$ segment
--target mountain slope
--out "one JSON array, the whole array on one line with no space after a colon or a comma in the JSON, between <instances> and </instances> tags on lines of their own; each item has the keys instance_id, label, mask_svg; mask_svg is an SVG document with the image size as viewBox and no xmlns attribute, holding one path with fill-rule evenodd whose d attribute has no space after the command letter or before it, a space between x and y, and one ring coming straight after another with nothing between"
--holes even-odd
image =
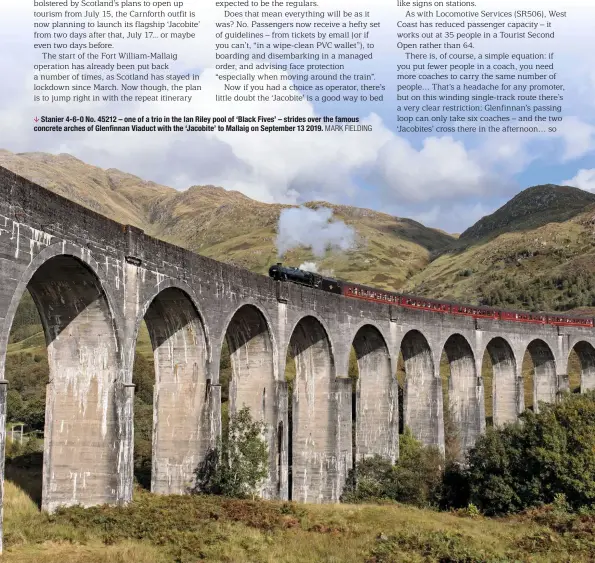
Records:
<instances>
[{"instance_id":1,"label":"mountain slope","mask_svg":"<svg viewBox=\"0 0 595 563\"><path fill-rule=\"evenodd\" d=\"M574 187L553 185L549 184L525 189L496 211L480 220L461 234L459 238L460 243L470 243L487 238L492 238L506 232L529 231L554 222L560 223L568 220L583 212L587 206L595 204L595 194L584 191Z\"/></svg>"},{"instance_id":2,"label":"mountain slope","mask_svg":"<svg viewBox=\"0 0 595 563\"><path fill-rule=\"evenodd\" d=\"M213 258L245 267L264 274L270 265L278 260L275 244L277 226L281 210L293 206L261 203L240 193L213 186L193 186L183 192L113 169L105 170L85 163L69 155L51 155L43 153L16 154L0 150L0 165L76 202L118 221L140 227L148 234ZM355 249L342 253L332 252L321 260L315 260L320 270L329 272L338 277L389 289L398 289L410 277L420 271L429 263L431 255L448 248L455 239L444 232L426 227L412 220L398 218L374 211L345 206L335 206L322 201L305 204L310 207L326 206L333 209L335 216L354 228L357 234ZM305 261L313 261L314 257L308 249L296 248L285 254L284 261L296 266Z\"/></svg>"},{"instance_id":3,"label":"mountain slope","mask_svg":"<svg viewBox=\"0 0 595 563\"><path fill-rule=\"evenodd\" d=\"M562 310L595 306L595 265L595 195L575 188L548 185L530 188L522 192L490 216L482 219L463 233L457 246L444 254L409 279L404 289L413 293L446 299L533 310Z\"/></svg>"}]
</instances>

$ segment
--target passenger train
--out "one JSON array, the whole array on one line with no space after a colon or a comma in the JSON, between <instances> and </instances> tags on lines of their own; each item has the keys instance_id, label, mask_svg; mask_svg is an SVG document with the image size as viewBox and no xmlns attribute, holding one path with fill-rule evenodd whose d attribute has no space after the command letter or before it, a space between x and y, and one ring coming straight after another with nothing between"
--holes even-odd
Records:
<instances>
[{"instance_id":1,"label":"passenger train","mask_svg":"<svg viewBox=\"0 0 595 563\"><path fill-rule=\"evenodd\" d=\"M287 281L348 297L406 308L430 311L438 313L464 316L481 319L487 319L534 324L562 326L574 326L590 328L594 327L594 318L548 313L535 313L497 309L490 307L466 305L396 293L364 286L326 277L296 268L283 266L281 262L269 268L269 276L278 281Z\"/></svg>"}]
</instances>

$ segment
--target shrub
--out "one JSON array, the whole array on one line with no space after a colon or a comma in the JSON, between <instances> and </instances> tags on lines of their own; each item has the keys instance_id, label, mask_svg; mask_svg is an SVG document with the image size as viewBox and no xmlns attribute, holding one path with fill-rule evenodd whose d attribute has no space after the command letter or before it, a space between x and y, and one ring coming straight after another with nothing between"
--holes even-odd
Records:
<instances>
[{"instance_id":1,"label":"shrub","mask_svg":"<svg viewBox=\"0 0 595 563\"><path fill-rule=\"evenodd\" d=\"M213 494L238 498L253 497L268 474L268 447L263 438L266 427L265 422L252 420L248 406L243 408L236 413L230 416L228 429L218 441L217 446L208 452L203 462L198 468L196 474L196 484L194 488L195 493Z\"/></svg>"},{"instance_id":2,"label":"shrub","mask_svg":"<svg viewBox=\"0 0 595 563\"><path fill-rule=\"evenodd\" d=\"M466 509L470 504L470 485L467 473L462 465L458 463L449 463L446 467L442 477L442 482L440 504L441 509Z\"/></svg>"},{"instance_id":3,"label":"shrub","mask_svg":"<svg viewBox=\"0 0 595 563\"><path fill-rule=\"evenodd\" d=\"M19 439L12 440L8 435L5 446L5 457L7 460L38 453L42 450L42 442L33 435L25 435L22 444Z\"/></svg>"},{"instance_id":4,"label":"shrub","mask_svg":"<svg viewBox=\"0 0 595 563\"><path fill-rule=\"evenodd\" d=\"M491 428L477 440L475 447L469 452L467 469L461 470L459 477L468 484L471 502L488 515L516 512L532 507L550 504L568 506L568 510L577 510L583 506L592 506L595 501L595 392L580 395L566 394L560 403L553 405L541 404L539 414L526 410L520 417L520 421L497 429Z\"/></svg>"},{"instance_id":5,"label":"shrub","mask_svg":"<svg viewBox=\"0 0 595 563\"><path fill-rule=\"evenodd\" d=\"M406 428L405 433L400 436L400 456L395 464L378 455L359 461L349 474L341 500L347 503L393 501L422 506L437 504L441 483L443 459L438 449L424 446L414 438L410 430Z\"/></svg>"}]
</instances>

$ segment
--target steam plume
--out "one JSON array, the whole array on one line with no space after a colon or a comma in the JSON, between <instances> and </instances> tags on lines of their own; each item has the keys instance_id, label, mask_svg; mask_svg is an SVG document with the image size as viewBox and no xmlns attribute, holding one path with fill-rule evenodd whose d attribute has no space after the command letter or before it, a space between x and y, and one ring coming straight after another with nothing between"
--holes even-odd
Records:
<instances>
[{"instance_id":1,"label":"steam plume","mask_svg":"<svg viewBox=\"0 0 595 563\"><path fill-rule=\"evenodd\" d=\"M355 243L355 230L340 220L332 220L332 209L322 207L314 210L306 207L284 209L279 216L278 233L276 243L279 256L283 256L288 250L301 246L310 247L315 256L323 257L327 249L337 249L345 251L353 247Z\"/></svg>"},{"instance_id":2,"label":"steam plume","mask_svg":"<svg viewBox=\"0 0 595 563\"><path fill-rule=\"evenodd\" d=\"M314 273L318 273L318 268L316 263L311 261L308 261L304 262L298 266L299 269L310 272Z\"/></svg>"}]
</instances>

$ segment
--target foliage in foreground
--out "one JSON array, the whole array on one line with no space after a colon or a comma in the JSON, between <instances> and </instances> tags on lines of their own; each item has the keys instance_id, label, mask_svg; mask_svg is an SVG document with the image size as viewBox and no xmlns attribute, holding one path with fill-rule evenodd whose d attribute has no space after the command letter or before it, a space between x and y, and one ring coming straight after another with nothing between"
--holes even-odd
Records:
<instances>
[{"instance_id":1,"label":"foliage in foreground","mask_svg":"<svg viewBox=\"0 0 595 563\"><path fill-rule=\"evenodd\" d=\"M487 515L504 514L552 503L557 499L565 498L571 510L588 509L595 505L595 391L580 395L567 395L556 405L541 404L539 414L526 410L520 417L519 422L499 428L491 428L477 440L475 447L469 452L467 468L459 472L459 477L468 483L469 499L458 499L462 503L470 502L476 505Z\"/></svg>"},{"instance_id":2,"label":"foliage in foreground","mask_svg":"<svg viewBox=\"0 0 595 563\"><path fill-rule=\"evenodd\" d=\"M421 507L435 505L439 500L441 486L443 459L441 453L437 448L425 447L414 438L409 428L405 428L405 434L400 435L399 457L395 464L378 455L361 460L350 472L341 500L350 503L393 501L410 504Z\"/></svg>"},{"instance_id":3,"label":"foliage in foreground","mask_svg":"<svg viewBox=\"0 0 595 563\"><path fill-rule=\"evenodd\" d=\"M268 447L263 438L266 427L265 422L253 420L248 407L245 406L236 413L230 416L228 429L218 441L217 446L208 452L205 459L196 471L196 483L194 492L240 498L244 498L255 495L259 487L268 475Z\"/></svg>"},{"instance_id":4,"label":"foliage in foreground","mask_svg":"<svg viewBox=\"0 0 595 563\"><path fill-rule=\"evenodd\" d=\"M316 561L340 561L344 563L538 563L581 563L591 561L594 547L595 517L559 516L549 507L523 516L495 519L400 506L342 505L302 505L294 503L256 500L241 500L203 495L171 496L155 495L139 489L135 491L135 500L127 507L63 508L53 515L42 514L22 491L8 481L5 500L5 552L2 558L3 563L72 563L83 561L90 563L195 563L199 561L225 562L248 561L254 562L309 563Z\"/></svg>"},{"instance_id":5,"label":"foliage in foreground","mask_svg":"<svg viewBox=\"0 0 595 563\"><path fill-rule=\"evenodd\" d=\"M469 507L488 516L516 513L534 507L554 504L567 506L568 510L595 514L595 391L580 395L567 393L558 404L541 404L538 415L531 410L523 412L518 422L498 428L488 428L467 455L466 464L455 463L452 459L444 459L436 449L422 446L407 430L401 437L399 460L394 464L378 456L360 461L350 475L341 500L351 503L393 501L416 505L455 509Z\"/></svg>"}]
</instances>

